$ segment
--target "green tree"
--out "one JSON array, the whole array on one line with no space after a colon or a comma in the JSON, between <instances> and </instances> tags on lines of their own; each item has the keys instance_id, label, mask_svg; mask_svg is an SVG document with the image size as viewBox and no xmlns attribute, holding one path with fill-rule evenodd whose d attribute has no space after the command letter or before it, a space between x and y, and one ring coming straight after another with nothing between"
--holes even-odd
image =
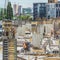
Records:
<instances>
[{"instance_id":1,"label":"green tree","mask_svg":"<svg viewBox=\"0 0 60 60\"><path fill-rule=\"evenodd\" d=\"M0 20L4 19L3 18L3 10L1 8L0 16Z\"/></svg>"},{"instance_id":2,"label":"green tree","mask_svg":"<svg viewBox=\"0 0 60 60\"><path fill-rule=\"evenodd\" d=\"M18 16L19 20L32 20L32 17L29 15L20 15L22 16Z\"/></svg>"},{"instance_id":3,"label":"green tree","mask_svg":"<svg viewBox=\"0 0 60 60\"><path fill-rule=\"evenodd\" d=\"M7 9L7 19L10 19L10 21L13 17L13 9L11 5L11 2L8 2Z\"/></svg>"},{"instance_id":4,"label":"green tree","mask_svg":"<svg viewBox=\"0 0 60 60\"><path fill-rule=\"evenodd\" d=\"M8 9L4 8L4 14L3 16L6 20L7 14L7 10Z\"/></svg>"}]
</instances>

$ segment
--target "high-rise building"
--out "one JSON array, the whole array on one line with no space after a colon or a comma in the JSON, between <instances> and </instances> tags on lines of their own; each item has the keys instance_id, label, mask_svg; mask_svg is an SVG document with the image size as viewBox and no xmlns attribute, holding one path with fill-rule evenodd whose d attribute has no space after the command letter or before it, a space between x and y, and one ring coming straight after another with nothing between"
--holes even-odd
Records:
<instances>
[{"instance_id":1,"label":"high-rise building","mask_svg":"<svg viewBox=\"0 0 60 60\"><path fill-rule=\"evenodd\" d=\"M34 3L33 6L33 19L36 20L34 19L46 17L46 3Z\"/></svg>"},{"instance_id":2,"label":"high-rise building","mask_svg":"<svg viewBox=\"0 0 60 60\"><path fill-rule=\"evenodd\" d=\"M60 17L60 2L59 2L57 3L56 4L56 17Z\"/></svg>"},{"instance_id":3,"label":"high-rise building","mask_svg":"<svg viewBox=\"0 0 60 60\"><path fill-rule=\"evenodd\" d=\"M19 4L18 9L18 15L21 15L21 6Z\"/></svg>"},{"instance_id":4,"label":"high-rise building","mask_svg":"<svg viewBox=\"0 0 60 60\"><path fill-rule=\"evenodd\" d=\"M59 1L57 0L48 0L48 3L57 3Z\"/></svg>"},{"instance_id":5,"label":"high-rise building","mask_svg":"<svg viewBox=\"0 0 60 60\"><path fill-rule=\"evenodd\" d=\"M7 7L9 0L5 0L5 3L4 8L8 8Z\"/></svg>"},{"instance_id":6,"label":"high-rise building","mask_svg":"<svg viewBox=\"0 0 60 60\"><path fill-rule=\"evenodd\" d=\"M13 15L17 15L18 13L18 6L19 5L15 4L13 6Z\"/></svg>"},{"instance_id":7,"label":"high-rise building","mask_svg":"<svg viewBox=\"0 0 60 60\"><path fill-rule=\"evenodd\" d=\"M52 18L56 18L56 4L54 3L47 3L46 8L47 14L46 14L48 19Z\"/></svg>"},{"instance_id":8,"label":"high-rise building","mask_svg":"<svg viewBox=\"0 0 60 60\"><path fill-rule=\"evenodd\" d=\"M32 14L32 9L30 8L23 8L22 11L23 15L30 14L28 15Z\"/></svg>"},{"instance_id":9,"label":"high-rise building","mask_svg":"<svg viewBox=\"0 0 60 60\"><path fill-rule=\"evenodd\" d=\"M58 3L48 3L46 7L47 7L46 11L47 9L47 18L55 18L60 17L60 2L56 2Z\"/></svg>"},{"instance_id":10,"label":"high-rise building","mask_svg":"<svg viewBox=\"0 0 60 60\"><path fill-rule=\"evenodd\" d=\"M36 20L38 19L36 18L43 18L43 17L47 18L47 19L60 17L60 1L56 2L58 3L34 3L33 6L33 19Z\"/></svg>"}]
</instances>

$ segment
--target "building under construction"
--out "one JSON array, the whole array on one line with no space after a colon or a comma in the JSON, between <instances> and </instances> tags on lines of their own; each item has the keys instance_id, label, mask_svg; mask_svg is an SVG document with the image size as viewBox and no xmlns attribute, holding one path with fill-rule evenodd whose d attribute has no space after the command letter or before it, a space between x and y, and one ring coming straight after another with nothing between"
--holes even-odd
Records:
<instances>
[{"instance_id":1,"label":"building under construction","mask_svg":"<svg viewBox=\"0 0 60 60\"><path fill-rule=\"evenodd\" d=\"M16 43L17 45L15 37L15 32L12 25L12 21L10 20L3 20L3 31L4 29L3 36L3 60L17 60L17 48Z\"/></svg>"}]
</instances>

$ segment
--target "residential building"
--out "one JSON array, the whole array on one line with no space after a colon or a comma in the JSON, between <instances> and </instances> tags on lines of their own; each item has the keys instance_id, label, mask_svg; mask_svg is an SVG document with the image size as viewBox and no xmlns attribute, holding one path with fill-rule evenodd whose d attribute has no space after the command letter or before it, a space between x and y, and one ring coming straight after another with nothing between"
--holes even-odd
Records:
<instances>
[{"instance_id":1,"label":"residential building","mask_svg":"<svg viewBox=\"0 0 60 60\"><path fill-rule=\"evenodd\" d=\"M56 3L47 3L47 7L46 5L47 9L46 8L47 11L47 18L55 18L60 17L60 2Z\"/></svg>"},{"instance_id":2,"label":"residential building","mask_svg":"<svg viewBox=\"0 0 60 60\"><path fill-rule=\"evenodd\" d=\"M18 6L19 5L15 4L13 6L13 14L14 16L18 14Z\"/></svg>"},{"instance_id":3,"label":"residential building","mask_svg":"<svg viewBox=\"0 0 60 60\"><path fill-rule=\"evenodd\" d=\"M33 6L33 19L36 20L37 18L41 18L46 17L46 3L34 3Z\"/></svg>"},{"instance_id":4,"label":"residential building","mask_svg":"<svg viewBox=\"0 0 60 60\"><path fill-rule=\"evenodd\" d=\"M18 15L21 15L21 5L19 5L18 8Z\"/></svg>"},{"instance_id":5,"label":"residential building","mask_svg":"<svg viewBox=\"0 0 60 60\"><path fill-rule=\"evenodd\" d=\"M60 1L56 2L58 3L34 3L33 6L33 18L34 20L38 20L38 18L43 18L44 17L48 19L60 17Z\"/></svg>"},{"instance_id":6,"label":"residential building","mask_svg":"<svg viewBox=\"0 0 60 60\"><path fill-rule=\"evenodd\" d=\"M57 3L56 4L56 17L60 17L60 2L59 2Z\"/></svg>"},{"instance_id":7,"label":"residential building","mask_svg":"<svg viewBox=\"0 0 60 60\"><path fill-rule=\"evenodd\" d=\"M57 3L59 1L57 0L48 0L48 3Z\"/></svg>"},{"instance_id":8,"label":"residential building","mask_svg":"<svg viewBox=\"0 0 60 60\"><path fill-rule=\"evenodd\" d=\"M52 18L56 18L56 4L54 3L47 3L46 8L47 14L46 14L48 19Z\"/></svg>"}]
</instances>

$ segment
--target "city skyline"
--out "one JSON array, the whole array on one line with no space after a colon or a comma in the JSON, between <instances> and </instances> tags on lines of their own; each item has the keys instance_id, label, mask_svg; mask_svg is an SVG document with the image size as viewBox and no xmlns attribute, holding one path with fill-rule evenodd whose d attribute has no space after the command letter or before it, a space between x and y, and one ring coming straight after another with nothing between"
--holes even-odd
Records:
<instances>
[{"instance_id":1,"label":"city skyline","mask_svg":"<svg viewBox=\"0 0 60 60\"><path fill-rule=\"evenodd\" d=\"M49 0L43 0L45 1L39 0L29 0L31 1L27 0L17 0L19 1L15 0L9 0L12 4L13 7L13 4L21 5L23 8L29 7L33 7L33 3L46 2ZM5 2L5 0L0 0L0 8L4 8Z\"/></svg>"}]
</instances>

